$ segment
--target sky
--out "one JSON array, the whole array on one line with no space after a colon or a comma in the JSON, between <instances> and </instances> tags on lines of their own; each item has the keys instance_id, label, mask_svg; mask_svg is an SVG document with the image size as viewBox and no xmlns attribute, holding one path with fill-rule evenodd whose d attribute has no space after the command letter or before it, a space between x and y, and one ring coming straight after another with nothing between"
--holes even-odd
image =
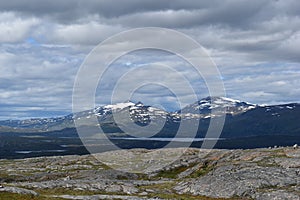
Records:
<instances>
[{"instance_id":1,"label":"sky","mask_svg":"<svg viewBox=\"0 0 300 200\"><path fill-rule=\"evenodd\" d=\"M170 28L188 35L204 47L220 71L227 97L258 104L277 104L293 102L300 102L300 2L296 0L254 0L250 2L245 0L203 1L179 0L89 0L43 0L12 0L0 2L0 119L14 119L58 116L67 114L72 112L72 92L76 75L82 63L91 50L104 40L116 34L133 28L150 27ZM192 84L197 90L199 98L208 96L205 84L201 79L193 77L193 71L188 69L189 63L170 53L152 50L141 50L123 56L112 64L110 70L99 85L96 96L96 104L102 104L109 103L109 97L117 79L127 70L153 63L162 63L173 67L189 77ZM156 85L148 85L137 90L131 99L175 110L178 106L175 95L167 88ZM156 75L147 70L140 73L139 77ZM188 103L188 95L183 92L179 95L186 95L187 99L184 103Z\"/></svg>"}]
</instances>

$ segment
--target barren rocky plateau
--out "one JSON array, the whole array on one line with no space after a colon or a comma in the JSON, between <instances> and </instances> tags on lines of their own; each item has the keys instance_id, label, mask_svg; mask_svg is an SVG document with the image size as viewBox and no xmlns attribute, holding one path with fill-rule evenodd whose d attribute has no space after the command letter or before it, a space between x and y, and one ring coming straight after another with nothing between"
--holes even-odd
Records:
<instances>
[{"instance_id":1,"label":"barren rocky plateau","mask_svg":"<svg viewBox=\"0 0 300 200\"><path fill-rule=\"evenodd\" d=\"M284 199L293 200L300 199L300 149L296 147L280 147L278 148L267 148L244 150L215 150L172 148L157 150L136 149L127 151L117 151L107 152L101 155L82 155L43 157L10 160L6 159L0 160L0 199L85 199L208 199L256 199L260 200L269 199ZM180 157L170 164L166 166L165 157L170 163L175 156ZM151 155L152 160L146 155ZM150 166L162 166L155 168ZM137 171L132 173L133 169Z\"/></svg>"}]
</instances>

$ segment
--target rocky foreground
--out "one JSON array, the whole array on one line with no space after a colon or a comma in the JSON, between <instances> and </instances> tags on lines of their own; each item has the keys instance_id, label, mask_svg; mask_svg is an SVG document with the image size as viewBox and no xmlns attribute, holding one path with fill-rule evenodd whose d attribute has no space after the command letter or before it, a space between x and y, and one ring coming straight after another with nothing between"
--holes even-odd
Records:
<instances>
[{"instance_id":1,"label":"rocky foreground","mask_svg":"<svg viewBox=\"0 0 300 200\"><path fill-rule=\"evenodd\" d=\"M112 160L111 165L106 165L91 155L75 156L44 157L14 160L0 160L0 199L262 199L286 199L293 200L300 199L300 148L285 147L283 148L240 150L216 150L188 149L184 152L183 149L164 149L156 152L168 158L183 154L177 161L160 169L149 169L151 162L156 163L145 156L152 150L139 149L130 151L139 156L138 165L128 158L128 153L121 151L108 152L104 156ZM116 170L119 166L113 164L118 155L124 163L124 169L131 165L137 168L145 169L144 173L133 173Z\"/></svg>"}]
</instances>

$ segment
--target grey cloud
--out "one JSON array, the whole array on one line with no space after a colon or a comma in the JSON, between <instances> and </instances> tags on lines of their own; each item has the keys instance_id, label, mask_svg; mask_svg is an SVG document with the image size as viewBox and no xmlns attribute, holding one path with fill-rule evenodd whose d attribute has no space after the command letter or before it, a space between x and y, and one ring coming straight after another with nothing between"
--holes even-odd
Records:
<instances>
[{"instance_id":1,"label":"grey cloud","mask_svg":"<svg viewBox=\"0 0 300 200\"><path fill-rule=\"evenodd\" d=\"M75 0L58 1L60 0L46 1L30 0L28 1L16 0L12 1L1 2L0 6L0 10L16 12L30 16L45 17L66 24L70 24L75 23L91 16L98 16L99 23L112 23L119 24L123 26L133 27L140 26L160 26L176 28L185 27L214 24L223 24L235 27L247 27L251 24L255 24L255 22L268 21L278 14L285 15L298 15L299 2L295 0L291 0L287 2L283 1L263 0L247 1L243 0L209 1L195 1L191 0L185 1L174 0L174 1L167 0L155 1L147 0L143 1L135 0L117 0L113 1L97 0L88 1L80 0Z\"/></svg>"},{"instance_id":2,"label":"grey cloud","mask_svg":"<svg viewBox=\"0 0 300 200\"><path fill-rule=\"evenodd\" d=\"M2 2L1 1L0 10L5 11L12 11L31 15L42 16L47 16L47 15L55 17L71 19L75 20L82 17L86 17L86 15L97 14L106 18L117 17L124 15L135 13L141 13L149 11L170 10L192 9L212 7L214 5L218 5L216 1L195 1L191 0L183 1L176 0L172 1L168 0L158 0L160 1L146 0L142 1L136 0L126 0L128 1L120 0L107 1L105 0L92 0L88 1L82 0L68 0L62 1L58 0L48 1L30 0L26 1L18 0Z\"/></svg>"},{"instance_id":3,"label":"grey cloud","mask_svg":"<svg viewBox=\"0 0 300 200\"><path fill-rule=\"evenodd\" d=\"M296 0L255 0L250 2L245 0L205 1L196 1L162 0L158 1L122 0L111 1L99 0L86 1L82 0L49 1L29 0L13 0L0 2L0 105L6 105L13 111L12 103L16 106L13 116L23 115L26 109L30 110L47 108L52 112L56 111L70 112L73 83L77 70L84 58L95 45L116 33L136 27L147 26L159 26L173 28L189 35L205 47L218 66L223 76L227 94L231 97L255 103L299 102L299 71L300 55L298 49L300 45L300 2ZM140 54L130 55L116 62L111 74L106 80L99 99L108 99L115 80L120 76L113 71L124 72L130 68L141 64L155 62L170 65L174 67L191 81L198 90L200 97L207 96L207 90L203 82L199 81L192 71L186 70L186 65L178 60L174 59L175 55L166 55L161 52L157 54L144 52ZM139 92L151 99L156 103L162 99L164 91L157 92L154 87L146 93ZM174 99L169 95L165 100L171 104ZM185 95L186 103L190 99L189 95L181 91ZM167 45L179 45L175 42ZM31 38L33 43L27 42ZM5 115L9 114L6 109ZM112 49L119 47L115 45Z\"/></svg>"},{"instance_id":4,"label":"grey cloud","mask_svg":"<svg viewBox=\"0 0 300 200\"><path fill-rule=\"evenodd\" d=\"M267 3L266 1L252 1L250 5L247 1L225 1L221 3L220 2L213 4L213 1L209 7L202 7L202 8L195 3L195 7L191 9L182 9L176 10L170 9L156 10L152 10L145 12L138 12L132 13L115 18L107 19L108 22L112 23L125 25L129 27L148 26L160 26L172 28L179 28L199 26L208 25L212 24L229 26L242 28L247 27L251 24L258 18L265 20L265 18L259 16L260 11L266 7Z\"/></svg>"}]
</instances>

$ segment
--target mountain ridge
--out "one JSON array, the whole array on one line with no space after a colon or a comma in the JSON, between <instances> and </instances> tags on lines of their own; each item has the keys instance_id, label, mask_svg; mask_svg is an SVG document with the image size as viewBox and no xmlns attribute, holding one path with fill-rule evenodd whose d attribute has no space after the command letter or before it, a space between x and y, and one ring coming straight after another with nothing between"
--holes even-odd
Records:
<instances>
[{"instance_id":1,"label":"mountain ridge","mask_svg":"<svg viewBox=\"0 0 300 200\"><path fill-rule=\"evenodd\" d=\"M10 126L6 126L10 121L0 121L0 158L17 158L53 155L88 154L81 140L85 138L101 151L111 147L107 146L107 141L102 141L95 138L89 141L89 138L94 137L98 130L104 133L106 138L113 144L122 149L140 148L153 149L162 148L175 138L174 142L175 147L181 147L187 145L201 149L204 139L210 139L205 142L216 142L214 148L225 149L245 149L278 146L291 146L295 144L300 144L300 125L298 121L300 117L300 104L294 103L281 105L261 106L228 99L221 99L215 98L211 99L203 99L182 109L191 109L189 113L179 112L167 112L163 110L142 104L141 102L133 103L128 102L117 105L108 105L55 119L32 120L13 122L16 127ZM211 123L211 119L220 117L220 114L225 115L225 122L222 131L219 135L207 135L207 131ZM74 119L78 120L82 126L76 127L74 123ZM180 124L185 123L185 128L180 130ZM117 113L118 120L114 117L113 112ZM214 112L210 112L211 108L215 108ZM83 130L80 134L77 130ZM102 130L98 129L100 124ZM92 116L94 120L90 120Z\"/></svg>"},{"instance_id":2,"label":"mountain ridge","mask_svg":"<svg viewBox=\"0 0 300 200\"><path fill-rule=\"evenodd\" d=\"M180 122L179 118L190 119L194 118L205 119L226 114L227 115L236 115L244 113L256 108L265 108L267 112L274 110L277 108L286 108L291 110L300 105L299 103L294 103L275 105L263 105L253 104L246 102L225 97L206 97L186 106L179 110L172 112L168 112L152 106L145 105L141 102L135 103L129 100L125 102L100 106L98 106L92 109L59 117L43 118L34 118L22 120L0 120L0 131L4 129L10 129L14 130L19 129L31 131L37 131L41 132L46 131L60 130L66 128L71 128L75 126L74 121L83 118L89 119L93 115L97 117L100 123L105 123L109 122L109 117L112 122L112 115L128 108L132 120L141 124L147 124L156 117L170 117L175 121ZM216 116L212 116L210 112L214 109ZM278 115L278 112L273 112L272 115Z\"/></svg>"}]
</instances>

